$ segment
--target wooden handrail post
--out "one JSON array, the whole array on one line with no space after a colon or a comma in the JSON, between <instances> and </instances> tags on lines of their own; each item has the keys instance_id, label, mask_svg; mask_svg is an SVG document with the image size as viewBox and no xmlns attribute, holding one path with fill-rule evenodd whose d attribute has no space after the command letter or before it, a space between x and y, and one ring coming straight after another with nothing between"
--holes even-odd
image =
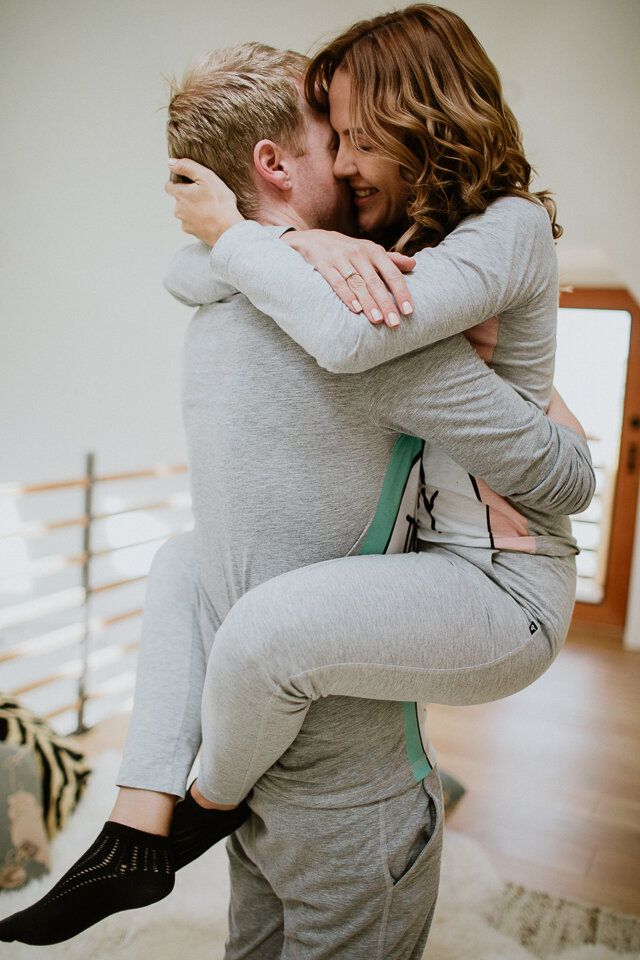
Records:
<instances>
[{"instance_id":1,"label":"wooden handrail post","mask_svg":"<svg viewBox=\"0 0 640 960\"><path fill-rule=\"evenodd\" d=\"M83 550L84 560L82 568L82 585L84 592L83 628L82 647L82 667L78 682L78 693L77 724L76 733L82 733L87 730L84 713L87 700L87 682L90 640L90 608L91 586L90 574L92 535L93 503L93 490L95 479L95 453L89 452L86 458L86 482L84 504L84 512L85 522L83 532Z\"/></svg>"}]
</instances>

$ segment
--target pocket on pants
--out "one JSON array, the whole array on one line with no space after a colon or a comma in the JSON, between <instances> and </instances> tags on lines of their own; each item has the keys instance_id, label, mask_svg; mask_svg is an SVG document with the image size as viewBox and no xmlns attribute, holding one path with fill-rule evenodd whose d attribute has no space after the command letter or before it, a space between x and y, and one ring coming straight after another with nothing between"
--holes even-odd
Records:
<instances>
[{"instance_id":1,"label":"pocket on pants","mask_svg":"<svg viewBox=\"0 0 640 960\"><path fill-rule=\"evenodd\" d=\"M423 789L421 816L418 803L409 807L409 820L413 825L413 843L410 832L400 820L387 839L390 846L395 848L395 861L389 860L388 884L382 934L375 960L415 960L422 955L430 929L438 893L443 829L443 804L439 777L436 768L418 787ZM398 856L404 842L406 857L404 868L398 868ZM402 817L402 803L396 805L396 812Z\"/></svg>"},{"instance_id":2,"label":"pocket on pants","mask_svg":"<svg viewBox=\"0 0 640 960\"><path fill-rule=\"evenodd\" d=\"M436 863L439 869L442 835L443 807L438 771L433 772L413 790L399 797L392 798L386 803L384 813L384 825L386 865L388 885L398 891Z\"/></svg>"}]
</instances>

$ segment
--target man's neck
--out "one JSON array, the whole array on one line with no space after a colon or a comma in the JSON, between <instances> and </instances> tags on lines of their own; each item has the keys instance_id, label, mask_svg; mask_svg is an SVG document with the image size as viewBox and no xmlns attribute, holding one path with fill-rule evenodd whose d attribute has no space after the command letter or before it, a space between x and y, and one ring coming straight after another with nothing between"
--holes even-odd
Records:
<instances>
[{"instance_id":1,"label":"man's neck","mask_svg":"<svg viewBox=\"0 0 640 960\"><path fill-rule=\"evenodd\" d=\"M259 223L264 226L283 226L292 227L299 230L305 230L310 229L310 225L304 221L291 204L284 202L265 202L259 206L253 218Z\"/></svg>"}]
</instances>

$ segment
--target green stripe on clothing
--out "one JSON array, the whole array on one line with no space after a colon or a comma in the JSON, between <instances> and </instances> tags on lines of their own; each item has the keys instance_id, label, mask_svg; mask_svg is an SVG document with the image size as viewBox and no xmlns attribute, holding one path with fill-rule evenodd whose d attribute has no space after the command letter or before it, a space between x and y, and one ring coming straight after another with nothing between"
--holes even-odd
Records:
<instances>
[{"instance_id":1,"label":"green stripe on clothing","mask_svg":"<svg viewBox=\"0 0 640 960\"><path fill-rule=\"evenodd\" d=\"M431 772L432 767L425 753L420 732L415 702L402 702L405 724L405 732L407 751L415 781L420 782Z\"/></svg>"},{"instance_id":2,"label":"green stripe on clothing","mask_svg":"<svg viewBox=\"0 0 640 960\"><path fill-rule=\"evenodd\" d=\"M423 441L417 438L402 434L397 439L391 454L376 512L360 551L360 555L371 554L384 554L397 519L397 515L411 469L415 460L421 453L423 446Z\"/></svg>"},{"instance_id":3,"label":"green stripe on clothing","mask_svg":"<svg viewBox=\"0 0 640 960\"><path fill-rule=\"evenodd\" d=\"M417 438L402 434L397 439L391 454L376 512L360 551L360 555L384 554L397 521L400 506L411 470L416 460L422 453L423 441ZM404 715L407 752L415 781L420 782L431 772L432 768L425 754L419 727L416 705L414 702L404 702L402 706Z\"/></svg>"}]
</instances>

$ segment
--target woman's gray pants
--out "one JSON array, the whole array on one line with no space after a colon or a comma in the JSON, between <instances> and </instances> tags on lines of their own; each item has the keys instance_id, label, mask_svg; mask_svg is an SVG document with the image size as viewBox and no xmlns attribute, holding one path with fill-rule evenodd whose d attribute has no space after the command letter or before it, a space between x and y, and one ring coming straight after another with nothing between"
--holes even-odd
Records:
<instances>
[{"instance_id":1,"label":"woman's gray pants","mask_svg":"<svg viewBox=\"0 0 640 960\"><path fill-rule=\"evenodd\" d=\"M199 787L213 802L237 804L295 739L312 701L330 695L401 701L420 701L460 705L487 702L514 694L540 676L553 660L567 632L573 605L575 581L574 557L554 558L479 549L426 547L422 552L387 556L360 556L327 561L285 573L248 591L232 608L222 623L201 629L212 616L197 586L191 533L170 540L156 555L149 578L134 711L119 783L181 795L201 738L200 708L202 704L202 749Z\"/></svg>"}]
</instances>

